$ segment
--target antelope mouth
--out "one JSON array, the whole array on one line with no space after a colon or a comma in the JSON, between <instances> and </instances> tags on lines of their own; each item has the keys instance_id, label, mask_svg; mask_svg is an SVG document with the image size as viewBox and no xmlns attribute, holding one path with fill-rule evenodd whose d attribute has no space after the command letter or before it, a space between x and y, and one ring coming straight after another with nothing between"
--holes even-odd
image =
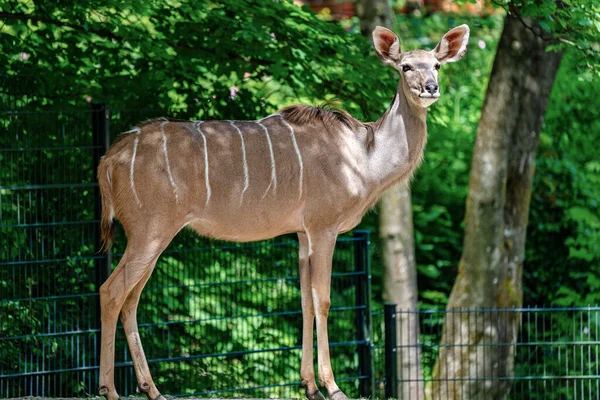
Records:
<instances>
[{"instance_id":1,"label":"antelope mouth","mask_svg":"<svg viewBox=\"0 0 600 400\"><path fill-rule=\"evenodd\" d=\"M432 94L428 92L424 91L425 92L421 92L419 95L420 98L428 99L429 98L438 98L440 97L440 93L438 92Z\"/></svg>"}]
</instances>

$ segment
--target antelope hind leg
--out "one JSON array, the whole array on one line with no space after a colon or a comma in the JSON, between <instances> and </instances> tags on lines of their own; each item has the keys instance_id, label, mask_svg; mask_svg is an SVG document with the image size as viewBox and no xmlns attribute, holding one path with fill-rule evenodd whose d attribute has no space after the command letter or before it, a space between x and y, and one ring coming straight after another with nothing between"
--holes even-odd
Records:
<instances>
[{"instance_id":1,"label":"antelope hind leg","mask_svg":"<svg viewBox=\"0 0 600 400\"><path fill-rule=\"evenodd\" d=\"M101 346L98 393L110 400L118 400L119 396L116 390L114 382L114 364L115 342L116 329L119 313L126 298L135 285L143 275L126 272L124 271L129 268L129 263L132 257L132 252L126 250L117 267L102 286L99 291L100 295L101 311Z\"/></svg>"},{"instance_id":2,"label":"antelope hind leg","mask_svg":"<svg viewBox=\"0 0 600 400\"><path fill-rule=\"evenodd\" d=\"M102 330L101 339L101 350L98 392L109 400L118 400L119 396L116 391L114 381L114 359L116 327L119 313L124 310L127 316L123 317L126 330L137 333L137 324L135 315L139 294L150 275L158 257L174 236L150 239L143 237L130 237L124 254L119 264L100 289ZM148 370L139 339L139 335L136 335L138 344L133 347L135 351L131 350L138 379L139 360L143 359L146 371ZM160 395L154 385L154 390L150 391L158 397ZM152 382L149 371L142 376L148 376ZM139 357L137 349L142 351ZM128 334L128 341L131 347L130 338Z\"/></svg>"}]
</instances>

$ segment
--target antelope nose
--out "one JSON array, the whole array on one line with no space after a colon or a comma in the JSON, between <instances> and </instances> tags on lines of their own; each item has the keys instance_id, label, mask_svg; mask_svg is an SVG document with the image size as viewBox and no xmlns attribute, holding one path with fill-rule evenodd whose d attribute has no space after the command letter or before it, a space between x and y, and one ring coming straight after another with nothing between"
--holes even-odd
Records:
<instances>
[{"instance_id":1,"label":"antelope nose","mask_svg":"<svg viewBox=\"0 0 600 400\"><path fill-rule=\"evenodd\" d=\"M439 88L437 84L433 83L430 83L425 86L426 91L433 95L437 92Z\"/></svg>"}]
</instances>

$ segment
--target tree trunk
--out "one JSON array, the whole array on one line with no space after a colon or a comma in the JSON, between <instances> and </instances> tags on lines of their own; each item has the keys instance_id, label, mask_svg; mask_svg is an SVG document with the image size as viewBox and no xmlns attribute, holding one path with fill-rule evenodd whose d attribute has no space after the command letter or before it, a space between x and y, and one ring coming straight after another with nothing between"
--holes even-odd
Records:
<instances>
[{"instance_id":1,"label":"tree trunk","mask_svg":"<svg viewBox=\"0 0 600 400\"><path fill-rule=\"evenodd\" d=\"M356 13L360 21L360 25L361 33L370 40L373 31L378 24L385 27L391 28L393 14L389 0L357 0L356 5Z\"/></svg>"},{"instance_id":2,"label":"tree trunk","mask_svg":"<svg viewBox=\"0 0 600 400\"><path fill-rule=\"evenodd\" d=\"M526 18L522 19L509 15L506 19L493 67L478 129L471 170L466 211L466 225L463 252L456 281L448 303L448 310L486 308L503 309L522 306L522 268L536 150L547 104L562 54L545 50L552 42L544 40L534 33L542 31L536 22ZM514 374L514 346L497 344L514 344L519 326L518 314L509 312L485 313L457 313L448 313L445 321L440 352L433 376L444 381L434 381L433 399L502 399L508 394L511 383L510 379Z\"/></svg>"},{"instance_id":3,"label":"tree trunk","mask_svg":"<svg viewBox=\"0 0 600 400\"><path fill-rule=\"evenodd\" d=\"M393 186L385 193L380 202L380 224L379 228L382 245L384 265L384 301L397 304L396 322L397 326L397 335L396 342L399 347L397 352L398 374L398 393L400 399L423 399L422 373L420 364L421 358L419 335L419 320L416 311L418 307L418 296L415 257L414 256L414 239L412 213L411 194L407 184Z\"/></svg>"}]
</instances>

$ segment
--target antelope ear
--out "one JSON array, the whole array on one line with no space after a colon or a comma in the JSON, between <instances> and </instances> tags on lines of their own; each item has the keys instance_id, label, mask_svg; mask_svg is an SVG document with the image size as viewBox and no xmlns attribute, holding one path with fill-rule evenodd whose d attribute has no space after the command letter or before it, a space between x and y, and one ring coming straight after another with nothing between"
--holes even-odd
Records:
<instances>
[{"instance_id":1,"label":"antelope ear","mask_svg":"<svg viewBox=\"0 0 600 400\"><path fill-rule=\"evenodd\" d=\"M399 58L401 50L398 36L391 30L377 25L373 32L373 44L377 54L382 61L387 64L395 65Z\"/></svg>"},{"instance_id":2,"label":"antelope ear","mask_svg":"<svg viewBox=\"0 0 600 400\"><path fill-rule=\"evenodd\" d=\"M469 27L465 24L452 29L445 34L433 51L433 53L440 63L454 62L459 60L466 53L470 32Z\"/></svg>"}]
</instances>

